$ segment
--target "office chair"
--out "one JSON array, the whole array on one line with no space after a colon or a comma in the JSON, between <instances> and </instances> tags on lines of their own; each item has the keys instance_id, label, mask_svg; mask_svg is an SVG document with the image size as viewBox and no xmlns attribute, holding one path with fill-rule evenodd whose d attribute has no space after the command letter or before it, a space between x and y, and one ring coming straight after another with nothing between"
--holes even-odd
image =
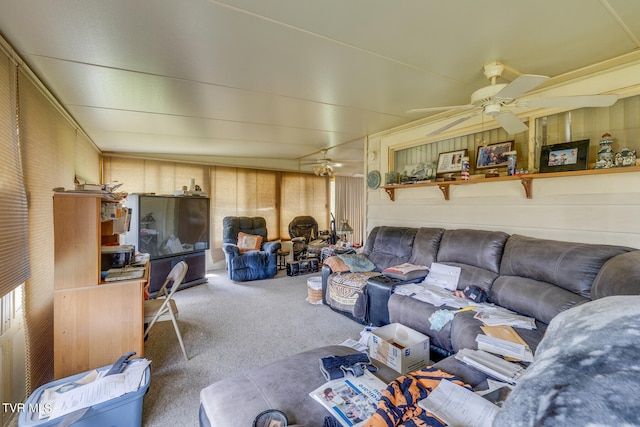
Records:
<instances>
[{"instance_id":1,"label":"office chair","mask_svg":"<svg viewBox=\"0 0 640 427\"><path fill-rule=\"evenodd\" d=\"M177 322L178 310L174 300L172 298L174 294L178 289L184 278L188 269L186 262L182 261L173 267L159 291L154 299L144 300L144 323L149 325L145 328L144 337L146 338L153 325L157 322L168 321L172 322L182 350L186 360L189 360L187 354Z\"/></svg>"}]
</instances>

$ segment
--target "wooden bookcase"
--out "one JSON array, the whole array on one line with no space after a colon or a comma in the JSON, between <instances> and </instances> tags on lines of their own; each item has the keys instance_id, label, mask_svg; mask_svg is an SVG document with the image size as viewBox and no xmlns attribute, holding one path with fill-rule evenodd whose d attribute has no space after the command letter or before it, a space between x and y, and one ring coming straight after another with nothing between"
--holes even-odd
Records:
<instances>
[{"instance_id":1,"label":"wooden bookcase","mask_svg":"<svg viewBox=\"0 0 640 427\"><path fill-rule=\"evenodd\" d=\"M124 354L133 351L143 357L143 320L144 314L143 290L148 278L148 273L141 279L105 283L101 281L101 255L100 248L101 244L114 241L113 229L108 222L101 222L101 195L90 193L61 193L54 193L54 257L55 261L54 276L54 378L58 379L111 364Z\"/></svg>"}]
</instances>

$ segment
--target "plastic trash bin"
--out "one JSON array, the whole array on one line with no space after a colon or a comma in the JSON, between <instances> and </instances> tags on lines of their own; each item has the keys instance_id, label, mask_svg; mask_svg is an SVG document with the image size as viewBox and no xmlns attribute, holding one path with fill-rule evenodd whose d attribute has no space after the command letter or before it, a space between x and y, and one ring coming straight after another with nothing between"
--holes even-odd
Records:
<instances>
[{"instance_id":1,"label":"plastic trash bin","mask_svg":"<svg viewBox=\"0 0 640 427\"><path fill-rule=\"evenodd\" d=\"M141 426L142 420L143 398L148 389L151 375L149 365L145 371L145 384L141 385L137 391L128 393L105 402L100 403L91 407L80 420L72 424L73 427L106 427L119 426L126 427ZM33 392L27 400L19 415L18 422L19 427L45 427L58 425L66 416L51 419L39 419L37 408L42 394L48 388L79 380L91 371L86 372L51 382L40 387ZM99 371L108 370L112 365L97 369Z\"/></svg>"}]
</instances>

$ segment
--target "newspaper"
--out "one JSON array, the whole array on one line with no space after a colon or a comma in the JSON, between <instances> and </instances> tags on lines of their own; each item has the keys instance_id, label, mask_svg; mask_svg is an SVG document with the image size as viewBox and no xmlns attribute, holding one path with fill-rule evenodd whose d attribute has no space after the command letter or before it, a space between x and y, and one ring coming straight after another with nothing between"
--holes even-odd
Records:
<instances>
[{"instance_id":1,"label":"newspaper","mask_svg":"<svg viewBox=\"0 0 640 427\"><path fill-rule=\"evenodd\" d=\"M472 427L491 427L494 419L499 411L499 407L488 400L478 395L466 388L447 380L442 380L436 388L430 393L428 397L418 402L419 406L446 422L449 426Z\"/></svg>"},{"instance_id":2,"label":"newspaper","mask_svg":"<svg viewBox=\"0 0 640 427\"><path fill-rule=\"evenodd\" d=\"M384 382L366 370L363 376L356 377L350 376L330 381L308 394L327 409L343 427L362 426L375 412L383 391L387 386Z\"/></svg>"}]
</instances>

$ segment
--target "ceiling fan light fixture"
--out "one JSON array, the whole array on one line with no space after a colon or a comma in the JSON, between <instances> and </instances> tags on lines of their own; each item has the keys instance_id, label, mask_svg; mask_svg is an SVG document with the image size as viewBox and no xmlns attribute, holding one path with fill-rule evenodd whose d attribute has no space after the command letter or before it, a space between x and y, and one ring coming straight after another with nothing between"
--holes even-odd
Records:
<instances>
[{"instance_id":1,"label":"ceiling fan light fixture","mask_svg":"<svg viewBox=\"0 0 640 427\"><path fill-rule=\"evenodd\" d=\"M501 113L501 108L500 104L496 103L494 104L489 104L484 107L484 111L487 115L491 115L493 117Z\"/></svg>"},{"instance_id":2,"label":"ceiling fan light fixture","mask_svg":"<svg viewBox=\"0 0 640 427\"><path fill-rule=\"evenodd\" d=\"M333 169L330 165L326 164L323 164L318 166L314 167L314 172L317 176L321 176L325 177L329 176L329 177L334 175L334 173Z\"/></svg>"}]
</instances>

